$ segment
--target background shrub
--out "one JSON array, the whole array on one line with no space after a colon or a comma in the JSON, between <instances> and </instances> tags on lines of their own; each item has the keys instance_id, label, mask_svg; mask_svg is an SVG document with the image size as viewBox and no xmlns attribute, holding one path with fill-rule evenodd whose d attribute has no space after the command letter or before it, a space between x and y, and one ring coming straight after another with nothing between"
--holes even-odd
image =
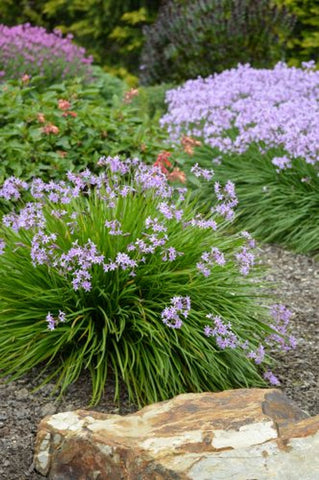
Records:
<instances>
[{"instance_id":1,"label":"background shrub","mask_svg":"<svg viewBox=\"0 0 319 480\"><path fill-rule=\"evenodd\" d=\"M92 57L85 56L85 49L77 46L72 43L72 34L63 39L61 32L57 31L49 34L43 27L32 27L29 23L12 27L11 28L4 25L0 25L0 61L1 79L5 80L21 78L23 75L32 76L38 76L42 77L42 83L47 85L66 78L72 78L76 76L82 77L84 81L89 81L91 76L91 71L89 67L92 62Z\"/></svg>"},{"instance_id":2,"label":"background shrub","mask_svg":"<svg viewBox=\"0 0 319 480\"><path fill-rule=\"evenodd\" d=\"M267 67L285 58L285 40L293 25L293 19L283 9L279 9L268 0L224 0L178 1L170 0L160 8L156 22L152 25L144 28L146 39L141 58L140 77L142 84L151 84L165 82L180 82L186 79L204 76L235 66L239 63L250 63L257 67Z\"/></svg>"},{"instance_id":3,"label":"background shrub","mask_svg":"<svg viewBox=\"0 0 319 480\"><path fill-rule=\"evenodd\" d=\"M276 0L276 5L284 6L295 16L296 20L294 28L289 37L287 44L287 60L289 60L289 64L295 65L299 65L304 61L313 60L318 64L319 58L319 0Z\"/></svg>"},{"instance_id":4,"label":"background shrub","mask_svg":"<svg viewBox=\"0 0 319 480\"><path fill-rule=\"evenodd\" d=\"M262 372L269 378L269 352L275 347L289 349L292 342L286 335L287 320L279 331L282 314L271 317L267 308L261 305L259 284L254 273L254 243L248 234L223 236L218 225L222 217L215 212L201 217L188 199L183 200L184 191L170 188L159 169L151 169L136 160L120 162L118 158L104 158L98 163L108 169L97 177L87 170L78 175L70 174L64 182L46 184L37 178L29 186L14 178L8 179L1 188L0 195L12 205L12 211L2 218L0 267L2 278L0 285L1 308L0 315L0 376L10 375L15 379L38 364L44 366L47 382L54 377L63 390L76 380L83 369L88 369L92 378L92 402L98 402L109 375L115 376L117 397L120 379L126 384L131 399L141 404L165 399L179 393L263 385ZM227 184L218 205L229 206L229 199L235 200L232 184ZM28 203L18 204L22 189L30 191Z\"/></svg>"}]
</instances>

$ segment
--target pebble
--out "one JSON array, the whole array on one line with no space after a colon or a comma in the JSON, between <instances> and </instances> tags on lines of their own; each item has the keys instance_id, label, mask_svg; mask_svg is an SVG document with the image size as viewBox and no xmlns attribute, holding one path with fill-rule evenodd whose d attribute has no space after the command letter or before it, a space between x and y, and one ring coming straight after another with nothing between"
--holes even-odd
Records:
<instances>
[{"instance_id":1,"label":"pebble","mask_svg":"<svg viewBox=\"0 0 319 480\"><path fill-rule=\"evenodd\" d=\"M56 405L52 402L49 402L42 406L40 412L41 412L41 416L44 417L50 415L52 415L56 413L57 409Z\"/></svg>"},{"instance_id":2,"label":"pebble","mask_svg":"<svg viewBox=\"0 0 319 480\"><path fill-rule=\"evenodd\" d=\"M23 388L18 390L17 390L15 394L16 398L20 400L26 399L29 395L29 391L25 388Z\"/></svg>"}]
</instances>

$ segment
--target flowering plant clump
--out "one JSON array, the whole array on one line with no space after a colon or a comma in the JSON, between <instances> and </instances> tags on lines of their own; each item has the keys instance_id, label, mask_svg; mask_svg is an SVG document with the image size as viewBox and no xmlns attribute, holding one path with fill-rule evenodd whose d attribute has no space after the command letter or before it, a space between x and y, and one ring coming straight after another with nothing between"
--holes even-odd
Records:
<instances>
[{"instance_id":1,"label":"flowering plant clump","mask_svg":"<svg viewBox=\"0 0 319 480\"><path fill-rule=\"evenodd\" d=\"M300 68L289 68L281 62L272 69L254 69L247 65L240 65L236 68L207 78L188 81L181 87L167 92L168 113L161 118L161 126L166 126L173 142L184 143L185 134L201 141L203 146L196 146L196 160L202 167L213 166L220 179L230 178L235 182L239 200L239 219L246 228L263 241L277 241L301 252L319 252L319 200L318 196L319 176L319 128L318 124L319 104L319 71L315 71L313 62L307 62Z\"/></svg>"},{"instance_id":2,"label":"flowering plant clump","mask_svg":"<svg viewBox=\"0 0 319 480\"><path fill-rule=\"evenodd\" d=\"M64 38L59 30L49 33L42 27L35 27L27 23L10 27L0 24L0 68L2 80L8 80L14 78L22 78L24 82L28 82L31 76L41 76L46 84L53 83L62 79L78 76L83 77L88 81L91 76L91 71L90 66L93 60L92 56L86 56L85 48L79 47L72 43L73 36L69 34Z\"/></svg>"},{"instance_id":3,"label":"flowering plant clump","mask_svg":"<svg viewBox=\"0 0 319 480\"><path fill-rule=\"evenodd\" d=\"M167 92L168 112L161 120L161 124L167 126L174 140L178 140L183 133L196 137L201 136L205 143L223 153L241 153L246 151L252 143L258 142L261 152L274 148L282 147L286 153L281 157L274 158L273 162L278 170L291 167L291 160L302 157L307 163L314 164L319 160L318 140L319 136L318 116L319 108L319 71L314 70L314 63L310 62L303 69L289 68L281 62L273 69L254 69L247 64L204 79L190 80L181 87Z\"/></svg>"},{"instance_id":4,"label":"flowering plant clump","mask_svg":"<svg viewBox=\"0 0 319 480\"><path fill-rule=\"evenodd\" d=\"M109 374L114 376L118 393L119 381L124 380L131 399L141 404L156 401L186 391L220 390L233 387L265 385L263 375L277 383L271 375L269 352L279 347L286 351L295 343L289 336L286 309L274 306L272 311L261 303L254 241L247 231L236 235L223 235L223 216L229 216L231 199L234 204L235 192L232 185L215 187L220 194L215 205L227 204L227 208L213 211L206 215L198 213L184 188L170 186L160 167L149 167L135 159L122 161L117 157L102 157L99 162L102 172L98 176L87 170L80 173L69 173L64 181L44 183L40 178L26 183L14 177L7 179L1 187L0 196L12 209L3 216L0 234L0 266L2 277L0 288L0 375L17 378L38 364L46 364L48 380L55 377L62 391L77 378L83 369L89 370L92 378L92 402L99 401Z\"/></svg>"}]
</instances>

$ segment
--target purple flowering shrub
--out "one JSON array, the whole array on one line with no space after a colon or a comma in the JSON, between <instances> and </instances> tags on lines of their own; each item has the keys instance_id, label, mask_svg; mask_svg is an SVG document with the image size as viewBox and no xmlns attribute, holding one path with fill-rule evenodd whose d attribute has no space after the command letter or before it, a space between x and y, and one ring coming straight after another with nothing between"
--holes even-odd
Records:
<instances>
[{"instance_id":1,"label":"purple flowering shrub","mask_svg":"<svg viewBox=\"0 0 319 480\"><path fill-rule=\"evenodd\" d=\"M246 64L205 79L190 80L177 89L167 92L168 112L161 118L161 123L169 132L172 142L180 143L185 134L202 142L202 146L197 148L195 158L201 167L213 167L220 179L230 179L235 182L239 200L239 219L242 225L262 240L280 242L301 252L319 252L319 200L318 196L319 180L319 126L318 122L319 106L319 71L315 70L313 62L308 62L301 68L289 68L280 62L272 69L255 69Z\"/></svg>"},{"instance_id":2,"label":"purple flowering shrub","mask_svg":"<svg viewBox=\"0 0 319 480\"><path fill-rule=\"evenodd\" d=\"M286 351L294 346L294 340L288 333L289 311L279 304L271 309L261 304L258 261L255 256L255 242L247 231L232 235L223 233L225 218L231 219L237 202L234 186L230 181L224 186L215 181L216 204L207 215L200 214L184 188L170 186L159 167L149 167L136 159L122 161L117 157L102 157L99 162L102 171L98 176L87 170L80 173L68 173L66 179L57 182L35 179L28 183L13 177L7 179L0 188L0 196L12 209L3 216L0 234L1 303L0 320L0 371L2 376L18 377L39 364L45 369L48 379L55 378L62 392L77 379L82 370L89 370L92 380L92 403L99 401L109 376L114 376L118 390L120 380L125 383L131 399L141 404L168 398L176 394L189 391L219 390L233 387L265 385L265 379L278 383L270 371L271 352L278 349ZM197 177L210 177L209 172L196 168Z\"/></svg>"},{"instance_id":3,"label":"purple flowering shrub","mask_svg":"<svg viewBox=\"0 0 319 480\"><path fill-rule=\"evenodd\" d=\"M31 26L27 22L26 24L18 25L11 27L0 24L0 74L1 80L17 79L23 77L27 81L28 77L39 76L43 77L43 83L50 84L68 78L76 76L82 77L88 81L91 76L91 71L90 66L93 60L91 56L86 56L85 48L79 47L72 43L73 36L69 34L64 38L59 30L49 33L42 27Z\"/></svg>"}]
</instances>

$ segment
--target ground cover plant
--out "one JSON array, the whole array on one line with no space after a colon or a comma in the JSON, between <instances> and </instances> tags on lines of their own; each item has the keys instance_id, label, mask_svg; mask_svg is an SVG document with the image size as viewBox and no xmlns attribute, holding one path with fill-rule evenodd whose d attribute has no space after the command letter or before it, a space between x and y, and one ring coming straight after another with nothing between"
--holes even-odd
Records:
<instances>
[{"instance_id":1,"label":"ground cover plant","mask_svg":"<svg viewBox=\"0 0 319 480\"><path fill-rule=\"evenodd\" d=\"M193 158L203 167L212 166L222 178L230 178L235 182L239 198L239 222L264 241L279 242L300 252L317 254L319 250L318 140L319 136L318 122L319 74L310 62L302 68L289 68L284 64L279 64L273 69L254 69L247 65L232 69L211 77L189 81L182 86L167 93L169 111L161 120L162 125L166 126L173 142L179 143L188 136L200 143ZM209 202L209 192L201 191Z\"/></svg>"},{"instance_id":2,"label":"ground cover plant","mask_svg":"<svg viewBox=\"0 0 319 480\"><path fill-rule=\"evenodd\" d=\"M4 180L12 175L22 177L26 180L39 175L44 179L57 179L67 170L78 170L87 166L93 169L100 155L111 155L120 154L133 156L137 154L148 163L154 163L157 155L163 148L166 134L159 128L157 118L151 121L149 111L154 115L158 106L149 103L142 112L139 103L133 104L133 97L138 95L138 90L130 90L119 80L94 68L93 77L95 82L88 85L83 83L81 78L60 82L43 89L39 87L37 79L21 79L0 85L0 139L2 147L0 153L0 180Z\"/></svg>"},{"instance_id":3,"label":"ground cover plant","mask_svg":"<svg viewBox=\"0 0 319 480\"><path fill-rule=\"evenodd\" d=\"M64 38L59 30L49 33L42 27L35 27L28 24L18 25L11 27L0 24L0 80L18 79L24 76L26 80L31 76L40 76L43 84L48 85L65 78L72 78L75 76L81 76L84 81L89 81L91 77L91 71L90 66L93 60L92 56L87 56L84 47L79 47L72 43L73 36L70 34Z\"/></svg>"},{"instance_id":4,"label":"ground cover plant","mask_svg":"<svg viewBox=\"0 0 319 480\"><path fill-rule=\"evenodd\" d=\"M122 161L117 157L105 157L98 160L103 172L95 176L88 169L79 174L69 173L64 181L46 183L36 178L29 184L14 178L7 179L1 187L0 195L12 210L2 218L0 267L2 280L0 287L0 374L15 379L39 364L43 366L49 380L54 378L63 391L77 378L83 369L89 370L92 380L92 402L98 402L110 373L115 377L117 397L120 379L126 384L131 400L141 404L161 400L185 391L219 390L233 387L265 385L265 380L278 384L270 369L270 353L278 348L286 351L294 346L294 339L287 333L290 312L281 305L266 307L261 295L254 241L247 232L226 236L222 234L224 217L231 219L237 201L233 183L215 184L218 205L207 215L199 214L183 188L170 186L160 166L150 167L136 159ZM212 173L196 168L195 174L211 182ZM24 203L21 199L23 190L30 196Z\"/></svg>"}]
</instances>

